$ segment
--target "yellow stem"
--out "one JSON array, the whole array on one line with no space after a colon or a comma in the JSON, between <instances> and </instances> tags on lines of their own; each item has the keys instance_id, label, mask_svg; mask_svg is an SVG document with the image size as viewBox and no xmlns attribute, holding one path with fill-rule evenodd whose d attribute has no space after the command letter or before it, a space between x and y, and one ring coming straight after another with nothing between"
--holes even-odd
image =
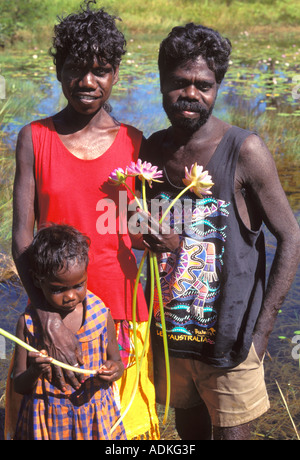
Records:
<instances>
[{"instance_id":1,"label":"yellow stem","mask_svg":"<svg viewBox=\"0 0 300 460\"><path fill-rule=\"evenodd\" d=\"M161 224L170 210L182 195L188 191L194 184L193 182L186 187L186 188L181 191L171 203L166 210L159 221L160 225Z\"/></svg>"},{"instance_id":2,"label":"yellow stem","mask_svg":"<svg viewBox=\"0 0 300 460\"><path fill-rule=\"evenodd\" d=\"M128 185L128 184L124 182L124 184L125 186L134 197L134 198L136 201L138 205L142 210L143 208L143 207L140 201L135 195L131 189Z\"/></svg>"},{"instance_id":3,"label":"yellow stem","mask_svg":"<svg viewBox=\"0 0 300 460\"><path fill-rule=\"evenodd\" d=\"M143 201L144 209L147 213L148 211L148 209L146 197L146 182L144 178L142 180L142 191Z\"/></svg>"},{"instance_id":4,"label":"yellow stem","mask_svg":"<svg viewBox=\"0 0 300 460\"><path fill-rule=\"evenodd\" d=\"M132 309L133 337L134 335L134 347L136 367L136 379L131 398L125 410L123 411L121 416L113 426L110 431L111 435L119 425L124 418L128 412L132 404L136 394L138 388L139 382L140 366L138 358L137 330L136 316L137 302L137 292L140 278L144 263L147 257L148 249L146 249L141 260L139 268L137 274L135 282L133 294Z\"/></svg>"},{"instance_id":5,"label":"yellow stem","mask_svg":"<svg viewBox=\"0 0 300 460\"><path fill-rule=\"evenodd\" d=\"M165 359L166 375L166 404L164 417L163 421L164 425L167 421L170 401L171 384L170 371L169 355L168 350L167 335L165 319L163 303L161 288L159 272L157 258L155 253L153 258L154 262L154 269L155 273L157 290L158 294L160 310L162 328Z\"/></svg>"},{"instance_id":6,"label":"yellow stem","mask_svg":"<svg viewBox=\"0 0 300 460\"><path fill-rule=\"evenodd\" d=\"M91 370L83 369L67 365L67 364L58 361L52 358L51 359L51 364L55 365L75 373L79 373L89 375L93 375L97 374L98 370ZM15 342L16 343L20 346L24 348L28 351L38 353L41 355L43 354L38 350L32 347L18 338L4 330L0 328L0 334L7 338L8 339Z\"/></svg>"}]
</instances>

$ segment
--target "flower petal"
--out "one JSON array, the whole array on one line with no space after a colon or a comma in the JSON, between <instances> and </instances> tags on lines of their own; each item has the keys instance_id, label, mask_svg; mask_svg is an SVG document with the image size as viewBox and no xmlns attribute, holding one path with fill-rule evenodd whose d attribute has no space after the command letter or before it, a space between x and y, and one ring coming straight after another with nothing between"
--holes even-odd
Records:
<instances>
[{"instance_id":1,"label":"flower petal","mask_svg":"<svg viewBox=\"0 0 300 460\"><path fill-rule=\"evenodd\" d=\"M209 190L213 185L212 179L208 172L209 171L203 171L203 166L197 164L197 162L191 166L190 171L185 166L185 178L181 181L187 186L192 185L191 190L194 193L198 196L202 197L202 195L212 194Z\"/></svg>"}]
</instances>

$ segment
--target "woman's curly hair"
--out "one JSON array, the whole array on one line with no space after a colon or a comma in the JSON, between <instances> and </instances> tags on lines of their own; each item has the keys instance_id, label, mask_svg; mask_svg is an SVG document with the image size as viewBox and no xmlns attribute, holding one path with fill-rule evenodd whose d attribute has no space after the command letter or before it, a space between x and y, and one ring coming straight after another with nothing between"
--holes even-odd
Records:
<instances>
[{"instance_id":1,"label":"woman's curly hair","mask_svg":"<svg viewBox=\"0 0 300 460\"><path fill-rule=\"evenodd\" d=\"M221 83L228 68L230 54L232 48L229 39L223 37L215 30L199 25L190 23L185 26L174 27L168 36L161 42L158 61L160 73L161 81L163 80L165 73L176 68L177 66L200 56L206 61L207 65L215 74L217 83Z\"/></svg>"},{"instance_id":2,"label":"woman's curly hair","mask_svg":"<svg viewBox=\"0 0 300 460\"><path fill-rule=\"evenodd\" d=\"M111 64L114 69L120 64L122 57L125 53L126 40L124 36L116 27L115 20L120 19L105 12L103 8L96 10L90 9L90 3L95 3L95 0L86 1L80 12L71 14L66 17L59 18L59 22L54 28L53 46L50 50L50 54L53 58L54 63L58 74L59 74L67 57L70 56L77 62L92 63L95 56Z\"/></svg>"}]
</instances>

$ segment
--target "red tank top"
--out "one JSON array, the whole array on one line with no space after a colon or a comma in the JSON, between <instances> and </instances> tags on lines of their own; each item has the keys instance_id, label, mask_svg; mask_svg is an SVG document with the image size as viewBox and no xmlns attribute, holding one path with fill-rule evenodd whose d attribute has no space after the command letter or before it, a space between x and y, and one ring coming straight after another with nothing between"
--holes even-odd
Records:
<instances>
[{"instance_id":1,"label":"red tank top","mask_svg":"<svg viewBox=\"0 0 300 460\"><path fill-rule=\"evenodd\" d=\"M48 118L31 123L35 163L35 173L38 204L37 209L37 223L39 228L44 224L50 222L70 224L91 238L90 261L88 269L88 289L103 300L115 320L132 320L132 294L137 271L136 260L132 251L131 241L127 231L127 201L132 198L125 194L123 189L109 184L108 177L115 168L125 168L132 161L137 161L143 133L132 127L122 124L112 145L104 154L94 160L85 160L77 158L64 146L55 129L52 118ZM137 321L144 321L148 320L148 311L141 284L138 291ZM127 184L134 190L134 178ZM105 235L105 226L108 230Z\"/></svg>"}]
</instances>

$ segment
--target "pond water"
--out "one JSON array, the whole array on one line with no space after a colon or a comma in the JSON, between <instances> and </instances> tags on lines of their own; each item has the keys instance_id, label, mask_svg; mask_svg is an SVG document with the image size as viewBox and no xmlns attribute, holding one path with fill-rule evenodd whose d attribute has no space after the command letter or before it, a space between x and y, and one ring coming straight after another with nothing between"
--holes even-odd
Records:
<instances>
[{"instance_id":1,"label":"pond water","mask_svg":"<svg viewBox=\"0 0 300 460\"><path fill-rule=\"evenodd\" d=\"M266 362L266 378L272 406L270 411L256 423L252 439L295 439L295 432L278 390L277 381L285 396L295 424L300 429L300 398L299 361L296 347L297 343L297 336L300 332L300 315L298 307L300 284L299 270L292 287L287 297L270 340ZM293 124L300 109L291 97L290 77L285 74L283 70L273 70L270 75L270 67L263 66L250 68L246 67L238 74L237 69L231 68L224 83L221 87L215 109L215 115L227 121L238 120L245 122L245 113L249 114L257 121L263 115L273 116L274 110L283 121L289 112ZM134 64L138 60L127 62L121 76L121 80L114 89L111 99L112 113L118 120L135 126L143 131L146 137L155 131L169 125L161 105L161 97L159 89L159 80L154 61L145 60L142 69ZM8 118L2 129L7 149L14 149L17 133L22 125L34 119L53 114L62 108L65 102L53 70L47 71L38 84L34 78L22 96L31 99L31 110L25 109L12 118ZM17 317L23 310L26 304L26 296L20 285L12 280L0 282L0 326L14 334ZM299 161L300 155L281 161L284 154L280 151L279 174L297 219L300 219ZM2 403L9 360L12 350L12 343L0 340L0 408ZM267 264L270 268L276 245L274 237L266 230L267 252ZM163 435L165 439L176 439L172 417L170 423L164 428ZM0 174L0 185L10 179ZM8 247L7 242L0 241L0 247ZM274 88L275 83L281 82L280 88ZM299 132L294 132L295 139ZM18 91L17 98L22 97Z\"/></svg>"}]
</instances>

